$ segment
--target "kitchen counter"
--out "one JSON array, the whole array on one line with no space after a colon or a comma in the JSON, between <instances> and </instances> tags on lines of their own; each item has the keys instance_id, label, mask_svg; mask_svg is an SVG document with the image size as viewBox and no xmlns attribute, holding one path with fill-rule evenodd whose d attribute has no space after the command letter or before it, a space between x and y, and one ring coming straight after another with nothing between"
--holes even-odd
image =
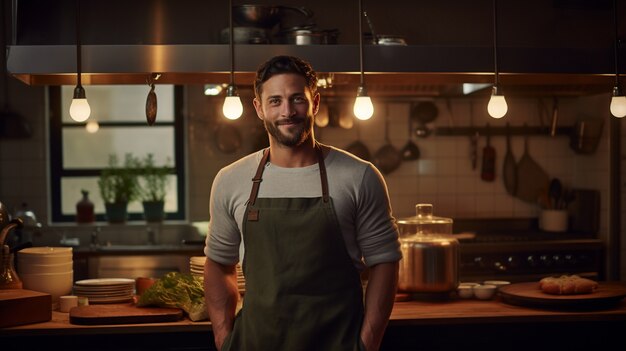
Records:
<instances>
[{"instance_id":1,"label":"kitchen counter","mask_svg":"<svg viewBox=\"0 0 626 351\"><path fill-rule=\"evenodd\" d=\"M618 342L619 330L626 330L626 299L609 309L593 311L581 311L551 310L523 307L506 304L497 298L490 301L468 300L456 300L437 302L421 302L417 301L397 302L394 307L383 345L383 350L417 349L426 345L446 349L469 343L479 345L486 342L511 341L520 348L531 345L552 335L563 334L572 340L574 346L612 337ZM0 342L23 347L40 345L47 342L63 343L67 349L97 349L120 348L113 345L125 345L133 349L178 349L182 348L207 349L212 345L211 327L209 321L195 322L184 319L178 322L141 324L86 326L69 324L68 314L54 311L50 322L0 329ZM559 337L559 346L568 342ZM585 335L584 339L579 340L579 335ZM517 349L513 346L506 349Z\"/></svg>"}]
</instances>

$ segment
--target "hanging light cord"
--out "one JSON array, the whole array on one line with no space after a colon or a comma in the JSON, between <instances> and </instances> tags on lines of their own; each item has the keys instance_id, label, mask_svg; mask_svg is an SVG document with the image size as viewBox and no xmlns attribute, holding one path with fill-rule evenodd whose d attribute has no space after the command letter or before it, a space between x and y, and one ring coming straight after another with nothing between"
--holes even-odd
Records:
<instances>
[{"instance_id":1,"label":"hanging light cord","mask_svg":"<svg viewBox=\"0 0 626 351\"><path fill-rule=\"evenodd\" d=\"M494 50L494 63L495 83L496 88L499 84L498 60L497 55L497 0L493 0L493 28Z\"/></svg>"},{"instance_id":2,"label":"hanging light cord","mask_svg":"<svg viewBox=\"0 0 626 351\"><path fill-rule=\"evenodd\" d=\"M234 64L235 66L234 57L234 39L233 26L232 5L232 0L229 0L229 32L230 38L229 42L230 48L230 63L231 65L230 84L234 86Z\"/></svg>"},{"instance_id":3,"label":"hanging light cord","mask_svg":"<svg viewBox=\"0 0 626 351\"><path fill-rule=\"evenodd\" d=\"M359 42L359 48L360 74L360 85L363 86L364 84L364 76L363 51L362 18L362 0L359 0L359 17L358 24L359 28L358 32Z\"/></svg>"},{"instance_id":4,"label":"hanging light cord","mask_svg":"<svg viewBox=\"0 0 626 351\"><path fill-rule=\"evenodd\" d=\"M76 28L77 60L77 86L81 86L81 54L80 31L80 0L76 0Z\"/></svg>"},{"instance_id":5,"label":"hanging light cord","mask_svg":"<svg viewBox=\"0 0 626 351\"><path fill-rule=\"evenodd\" d=\"M614 38L614 51L615 73L615 86L619 86L619 62L618 58L619 42L618 32L617 17L617 1L613 0L613 15L615 35Z\"/></svg>"}]
</instances>

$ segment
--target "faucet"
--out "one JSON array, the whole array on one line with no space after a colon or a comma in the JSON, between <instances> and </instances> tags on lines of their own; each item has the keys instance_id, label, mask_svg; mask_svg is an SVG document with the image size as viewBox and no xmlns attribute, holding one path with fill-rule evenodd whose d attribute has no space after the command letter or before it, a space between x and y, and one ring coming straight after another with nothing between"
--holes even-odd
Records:
<instances>
[{"instance_id":1,"label":"faucet","mask_svg":"<svg viewBox=\"0 0 626 351\"><path fill-rule=\"evenodd\" d=\"M101 231L101 227L98 226L92 231L91 236L91 247L94 248L98 247L99 245L99 235Z\"/></svg>"},{"instance_id":2,"label":"faucet","mask_svg":"<svg viewBox=\"0 0 626 351\"><path fill-rule=\"evenodd\" d=\"M156 234L153 228L149 226L147 226L146 229L148 237L148 244L151 245L156 245Z\"/></svg>"}]
</instances>

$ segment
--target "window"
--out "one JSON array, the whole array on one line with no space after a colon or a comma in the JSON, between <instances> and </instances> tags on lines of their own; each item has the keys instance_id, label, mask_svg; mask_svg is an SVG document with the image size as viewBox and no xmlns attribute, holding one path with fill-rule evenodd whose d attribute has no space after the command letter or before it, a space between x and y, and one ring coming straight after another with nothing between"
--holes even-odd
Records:
<instances>
[{"instance_id":1,"label":"window","mask_svg":"<svg viewBox=\"0 0 626 351\"><path fill-rule=\"evenodd\" d=\"M185 218L185 205L183 121L181 110L183 95L183 87L167 85L157 85L155 91L158 98L158 110L156 122L153 126L148 126L145 115L145 103L149 88L145 85L122 85L108 86L86 86L87 95L91 110L89 121L98 121L99 129L94 133L89 133L85 127L85 123L77 123L70 118L69 112L74 86L49 87L49 95L51 120L50 125L50 162L52 222L75 222L76 209L75 205L82 198L81 189L89 191L89 198L95 204L96 221L105 221L104 212L104 204L101 198L97 182L101 170L107 166L110 154L116 154L122 162L126 153L142 158L149 153L153 154L157 164L164 164L167 160L174 169L169 178L169 190L165 200L166 219L176 219L181 220ZM128 205L129 220L143 220L143 207L138 200Z\"/></svg>"}]
</instances>

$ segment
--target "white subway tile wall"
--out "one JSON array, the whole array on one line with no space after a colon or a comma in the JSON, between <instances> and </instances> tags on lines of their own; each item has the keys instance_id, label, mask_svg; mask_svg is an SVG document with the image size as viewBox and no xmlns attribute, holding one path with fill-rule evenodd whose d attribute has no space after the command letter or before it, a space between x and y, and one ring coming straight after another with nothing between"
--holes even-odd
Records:
<instances>
[{"instance_id":1,"label":"white subway tile wall","mask_svg":"<svg viewBox=\"0 0 626 351\"><path fill-rule=\"evenodd\" d=\"M507 195L501 177L506 142L504 136L492 136L491 143L496 150L496 178L494 182L485 182L480 179L481 152L486 143L485 136L480 136L478 146L478 163L476 169L471 168L469 136L440 136L435 133L426 138L413 137L421 152L420 160L404 162L397 170L386 176L395 217L413 216L415 203L429 202L435 205L435 215L457 218L524 218L537 216L539 209L536 204L527 203ZM212 179L220 168L253 151L257 143L254 135L260 124L252 106L252 93L245 89L240 90L244 104L244 116L233 123L243 135L243 147L231 154L220 153L215 144L215 124L223 120L221 113L222 97L204 97L201 86L190 86L184 91L187 103L185 108L187 145L188 221L208 220L208 204ZM47 170L47 118L45 104L47 98L44 89L12 84L12 108L23 115L32 126L34 133L32 138L20 140L0 140L0 200L12 209L26 201L43 223L47 223L49 214ZM570 148L568 136L530 136L529 141L529 152L551 177L559 177L566 186L601 190L601 220L600 237L605 237L608 229L608 183L609 178L608 141L608 123L605 124L599 146L595 153L588 155L577 154ZM503 126L508 122L517 127L524 123L533 126L550 124L551 98L544 99L547 107L542 115L538 113L538 99L509 97L509 113L501 120L490 119L486 112L486 97L451 99L452 114L447 110L445 99L434 99L439 111L438 118L429 127L469 126L471 121L476 126ZM609 93L597 96L559 99L559 126L571 126L578 118L608 119ZM364 122L358 121L361 139L373 153L384 144L384 104L373 97L376 111L372 119ZM407 125L411 102L389 102L389 127L391 143L399 149L407 143ZM342 148L357 139L356 128L347 130L336 127L325 127L316 132L322 142ZM518 162L524 151L524 140L520 135L512 138L513 154ZM626 161L626 143L622 143L622 160ZM626 240L622 240L622 257L626 257ZM622 260L622 275L626 275L626 260ZM626 190L622 190L622 201L626 204ZM622 217L626 219L626 206L622 206ZM622 136L626 137L626 127L622 125ZM622 161L622 172L626 173L626 164Z\"/></svg>"}]
</instances>

